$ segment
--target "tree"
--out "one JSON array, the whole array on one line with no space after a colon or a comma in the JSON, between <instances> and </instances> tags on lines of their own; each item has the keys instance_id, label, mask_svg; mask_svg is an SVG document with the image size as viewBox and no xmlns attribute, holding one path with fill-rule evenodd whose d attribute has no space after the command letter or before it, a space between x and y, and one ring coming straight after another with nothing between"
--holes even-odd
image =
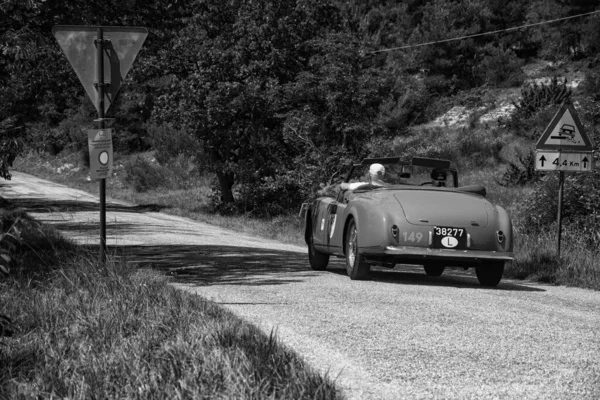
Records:
<instances>
[{"instance_id":1,"label":"tree","mask_svg":"<svg viewBox=\"0 0 600 400\"><path fill-rule=\"evenodd\" d=\"M314 0L285 0L275 3L268 1L230 0L226 1L207 0L197 2L197 10L175 47L186 53L185 59L196 57L190 74L179 79L170 92L160 98L153 115L157 123L172 123L193 134L201 144L207 157L206 167L216 174L223 203L234 203L233 183L258 182L276 174L280 166L291 160L292 154L283 137L278 98L282 92L282 87L294 81L301 72L309 67L316 40L325 37L328 30L340 29L338 11L331 3Z\"/></svg>"},{"instance_id":2,"label":"tree","mask_svg":"<svg viewBox=\"0 0 600 400\"><path fill-rule=\"evenodd\" d=\"M359 40L349 33L338 33L329 35L315 44L315 51L308 69L300 74L296 80L286 85L284 89L284 102L286 111L283 115L283 131L286 142L295 148L294 169L289 171L295 181L302 182L303 196L308 197L312 195L316 184L324 182L327 177L338 176L349 165L359 159L371 155L372 150L369 144L376 138L386 136L390 133L379 119L381 104L391 95L392 79L381 71L368 67L369 61L362 53Z\"/></svg>"},{"instance_id":3,"label":"tree","mask_svg":"<svg viewBox=\"0 0 600 400\"><path fill-rule=\"evenodd\" d=\"M24 142L35 143L38 135L45 135L54 129L80 106L80 97L84 96L83 89L51 33L52 26L59 24L145 26L152 32L143 49L158 53L158 49L168 49L167 43L176 35L194 0L164 0L134 1L107 0L102 2L80 0L65 2L38 0L5 0L0 3L0 103L0 124L2 136L0 140L0 158L2 162L2 176L8 177L8 168ZM130 106L128 111L138 113L139 118L132 117L122 129L139 135L140 119L147 119L153 98L152 79L157 78L164 72L163 66L153 62L152 58L155 53L142 51L127 81L145 82L136 86L124 87L121 92L133 91L137 103L145 106Z\"/></svg>"}]
</instances>

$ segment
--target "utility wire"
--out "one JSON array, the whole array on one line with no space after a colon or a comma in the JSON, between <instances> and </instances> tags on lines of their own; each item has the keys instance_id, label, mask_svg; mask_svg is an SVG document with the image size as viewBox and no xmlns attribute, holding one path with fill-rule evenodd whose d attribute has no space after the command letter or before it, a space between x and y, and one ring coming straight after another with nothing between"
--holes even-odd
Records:
<instances>
[{"instance_id":1,"label":"utility wire","mask_svg":"<svg viewBox=\"0 0 600 400\"><path fill-rule=\"evenodd\" d=\"M600 10L596 10L591 12L550 20L514 27L498 30L486 32L453 38L411 45L407 45L403 46L386 49L384 49L368 52L371 54L383 52L388 52L405 49L435 44L443 43L477 37L487 35L497 34L498 33L512 31L535 26L552 23L565 20L577 18L594 14L600 13Z\"/></svg>"}]
</instances>

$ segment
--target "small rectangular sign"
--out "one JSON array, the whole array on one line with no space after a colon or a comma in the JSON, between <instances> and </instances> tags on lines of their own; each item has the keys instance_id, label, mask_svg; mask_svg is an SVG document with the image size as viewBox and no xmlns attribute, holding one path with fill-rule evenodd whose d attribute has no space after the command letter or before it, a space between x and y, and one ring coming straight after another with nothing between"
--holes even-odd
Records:
<instances>
[{"instance_id":1,"label":"small rectangular sign","mask_svg":"<svg viewBox=\"0 0 600 400\"><path fill-rule=\"evenodd\" d=\"M88 142L90 157L90 178L94 180L109 178L112 172L113 160L112 129L92 129L87 131L88 137Z\"/></svg>"},{"instance_id":2,"label":"small rectangular sign","mask_svg":"<svg viewBox=\"0 0 600 400\"><path fill-rule=\"evenodd\" d=\"M584 172L591 172L593 168L593 152L567 152L545 151L537 151L535 169L539 171L561 171Z\"/></svg>"}]
</instances>

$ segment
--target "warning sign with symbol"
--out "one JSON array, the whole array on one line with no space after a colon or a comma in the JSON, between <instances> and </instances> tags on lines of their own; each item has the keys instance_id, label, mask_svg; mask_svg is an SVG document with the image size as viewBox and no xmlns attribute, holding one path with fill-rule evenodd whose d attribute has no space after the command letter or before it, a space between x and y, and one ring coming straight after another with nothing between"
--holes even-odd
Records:
<instances>
[{"instance_id":1,"label":"warning sign with symbol","mask_svg":"<svg viewBox=\"0 0 600 400\"><path fill-rule=\"evenodd\" d=\"M571 104L564 104L561 108L555 115L538 141L536 145L536 150L579 151L591 151L593 146L588 136L585 132L575 110Z\"/></svg>"},{"instance_id":2,"label":"warning sign with symbol","mask_svg":"<svg viewBox=\"0 0 600 400\"><path fill-rule=\"evenodd\" d=\"M113 160L112 129L92 129L87 131L88 137L88 142L90 157L90 179L105 179L109 177L112 172Z\"/></svg>"}]
</instances>

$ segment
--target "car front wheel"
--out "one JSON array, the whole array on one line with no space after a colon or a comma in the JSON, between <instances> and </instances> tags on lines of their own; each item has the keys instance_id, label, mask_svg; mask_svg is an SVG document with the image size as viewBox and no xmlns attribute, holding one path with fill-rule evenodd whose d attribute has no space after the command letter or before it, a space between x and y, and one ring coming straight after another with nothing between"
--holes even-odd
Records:
<instances>
[{"instance_id":1,"label":"car front wheel","mask_svg":"<svg viewBox=\"0 0 600 400\"><path fill-rule=\"evenodd\" d=\"M501 280L503 275L504 267L505 262L489 262L482 265L476 267L476 275L481 285L486 286L497 286Z\"/></svg>"},{"instance_id":2,"label":"car front wheel","mask_svg":"<svg viewBox=\"0 0 600 400\"><path fill-rule=\"evenodd\" d=\"M358 253L358 241L357 228L354 220L351 220L349 224L346 239L346 268L348 276L353 280L362 280L368 278L370 270L370 265L364 261L363 257Z\"/></svg>"},{"instance_id":3,"label":"car front wheel","mask_svg":"<svg viewBox=\"0 0 600 400\"><path fill-rule=\"evenodd\" d=\"M329 254L322 253L315 249L312 236L311 235L310 243L308 246L308 253L310 265L313 270L321 271L325 270L328 264L330 256Z\"/></svg>"}]
</instances>

